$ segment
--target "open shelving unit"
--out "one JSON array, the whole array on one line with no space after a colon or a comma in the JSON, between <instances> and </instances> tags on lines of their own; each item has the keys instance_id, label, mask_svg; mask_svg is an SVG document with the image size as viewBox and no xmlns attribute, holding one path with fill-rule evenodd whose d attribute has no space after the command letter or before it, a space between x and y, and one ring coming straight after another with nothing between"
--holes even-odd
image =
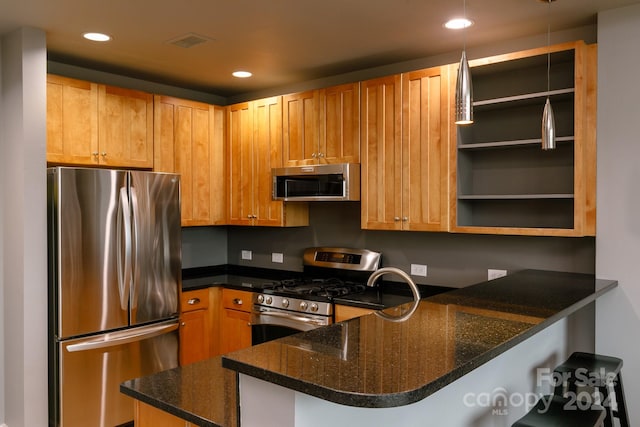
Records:
<instances>
[{"instance_id":1,"label":"open shelving unit","mask_svg":"<svg viewBox=\"0 0 640 427\"><path fill-rule=\"evenodd\" d=\"M477 60L470 62L474 93L474 124L458 127L450 133L456 137L450 154L452 175L451 190L451 231L478 233L576 236L585 234L585 209L588 192L595 192L585 175L588 170L589 154L596 150L585 150L586 145L595 142L595 129L589 129L588 124L595 123L586 116L594 111L587 108L587 46L582 42L559 45ZM549 96L555 117L557 149L545 151L541 149L541 124L543 109L547 96ZM550 87L547 91L547 55L550 51Z\"/></svg>"}]
</instances>

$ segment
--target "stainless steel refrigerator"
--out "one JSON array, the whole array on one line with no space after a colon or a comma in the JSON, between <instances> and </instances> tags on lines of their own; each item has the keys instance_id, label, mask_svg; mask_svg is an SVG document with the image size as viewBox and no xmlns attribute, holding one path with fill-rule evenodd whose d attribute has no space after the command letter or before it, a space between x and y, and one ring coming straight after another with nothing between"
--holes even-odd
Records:
<instances>
[{"instance_id":1,"label":"stainless steel refrigerator","mask_svg":"<svg viewBox=\"0 0 640 427\"><path fill-rule=\"evenodd\" d=\"M133 420L133 401L119 392L119 384L126 380L178 366L178 296L181 274L180 181L179 175L148 172L64 167L48 168L48 225L50 329L49 360L50 425L62 427L110 427L124 425Z\"/></svg>"}]
</instances>

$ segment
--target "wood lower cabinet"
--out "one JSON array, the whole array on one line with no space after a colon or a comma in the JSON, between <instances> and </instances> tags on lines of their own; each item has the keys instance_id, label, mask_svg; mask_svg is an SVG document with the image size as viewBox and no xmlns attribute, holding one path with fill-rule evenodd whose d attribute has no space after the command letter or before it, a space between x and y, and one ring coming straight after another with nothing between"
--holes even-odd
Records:
<instances>
[{"instance_id":1,"label":"wood lower cabinet","mask_svg":"<svg viewBox=\"0 0 640 427\"><path fill-rule=\"evenodd\" d=\"M335 322L339 322L362 316L373 313L374 310L344 305L336 304L334 308L334 312Z\"/></svg>"},{"instance_id":2,"label":"wood lower cabinet","mask_svg":"<svg viewBox=\"0 0 640 427\"><path fill-rule=\"evenodd\" d=\"M103 85L55 75L47 75L47 159L48 163L80 165L138 168L153 168L153 96L146 92Z\"/></svg>"},{"instance_id":3,"label":"wood lower cabinet","mask_svg":"<svg viewBox=\"0 0 640 427\"><path fill-rule=\"evenodd\" d=\"M252 342L250 318L250 313L252 301L252 293L250 292L224 288L222 291L222 308L220 314L220 352L223 354L251 346Z\"/></svg>"},{"instance_id":4,"label":"wood lower cabinet","mask_svg":"<svg viewBox=\"0 0 640 427\"><path fill-rule=\"evenodd\" d=\"M360 89L358 82L287 95L283 96L283 166L330 163L358 163L360 159Z\"/></svg>"},{"instance_id":5,"label":"wood lower cabinet","mask_svg":"<svg viewBox=\"0 0 640 427\"><path fill-rule=\"evenodd\" d=\"M265 99L229 106L227 115L228 135L228 147L229 203L228 224L235 225L277 226L308 226L308 206L305 202L288 203L272 200L272 178L271 169L282 165L282 97L273 97Z\"/></svg>"},{"instance_id":6,"label":"wood lower cabinet","mask_svg":"<svg viewBox=\"0 0 640 427\"><path fill-rule=\"evenodd\" d=\"M221 289L217 287L208 288L182 292L180 305L181 309L179 334L180 338L180 365L184 365L209 358L219 354L219 341L218 311Z\"/></svg>"},{"instance_id":7,"label":"wood lower cabinet","mask_svg":"<svg viewBox=\"0 0 640 427\"><path fill-rule=\"evenodd\" d=\"M134 423L135 427L195 427L195 425L185 420L168 413L138 400L134 400Z\"/></svg>"},{"instance_id":8,"label":"wood lower cabinet","mask_svg":"<svg viewBox=\"0 0 640 427\"><path fill-rule=\"evenodd\" d=\"M155 96L154 103L154 171L179 173L181 177L181 221L183 226L217 225L226 224L226 162L225 125L225 108L198 102L163 96Z\"/></svg>"},{"instance_id":9,"label":"wood lower cabinet","mask_svg":"<svg viewBox=\"0 0 640 427\"><path fill-rule=\"evenodd\" d=\"M437 67L428 69L361 82L362 95L361 100L362 169L361 192L362 228L383 230L444 231L448 230L448 109L449 71L447 67Z\"/></svg>"}]
</instances>

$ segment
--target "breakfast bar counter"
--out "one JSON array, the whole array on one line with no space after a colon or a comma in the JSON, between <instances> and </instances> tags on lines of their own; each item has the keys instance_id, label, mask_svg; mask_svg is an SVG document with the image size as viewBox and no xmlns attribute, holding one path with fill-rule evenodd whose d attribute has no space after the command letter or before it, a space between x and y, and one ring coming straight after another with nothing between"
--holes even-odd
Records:
<instances>
[{"instance_id":1,"label":"breakfast bar counter","mask_svg":"<svg viewBox=\"0 0 640 427\"><path fill-rule=\"evenodd\" d=\"M235 426L235 395L229 391L235 387L233 374L238 373L241 385L243 378L255 379L288 390L349 407L362 408L390 408L401 407L421 401L561 320L588 306L600 296L617 285L617 281L596 279L593 275L532 270L526 270L494 280L436 295L422 300L415 313L405 322L389 321L373 314L283 338L149 377L125 382L120 388L123 393L200 425L213 426ZM209 419L207 405L216 405L223 399L234 416L227 413L217 414L215 419ZM173 390L185 394L185 385L200 388L187 397L167 399L162 390Z\"/></svg>"}]
</instances>

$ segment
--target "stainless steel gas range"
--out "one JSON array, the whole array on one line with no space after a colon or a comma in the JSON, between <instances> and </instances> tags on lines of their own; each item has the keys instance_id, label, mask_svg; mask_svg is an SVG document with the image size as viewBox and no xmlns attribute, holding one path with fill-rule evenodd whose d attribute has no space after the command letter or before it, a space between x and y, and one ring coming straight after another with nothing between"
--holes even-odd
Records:
<instances>
[{"instance_id":1,"label":"stainless steel gas range","mask_svg":"<svg viewBox=\"0 0 640 427\"><path fill-rule=\"evenodd\" d=\"M329 247L313 247L305 250L303 258L304 273L299 278L272 282L262 285L262 292L254 294L251 319L252 331L252 341L254 345L302 331L306 331L333 323L334 307L334 298L365 292L367 279L380 267L381 254L370 250Z\"/></svg>"}]
</instances>

